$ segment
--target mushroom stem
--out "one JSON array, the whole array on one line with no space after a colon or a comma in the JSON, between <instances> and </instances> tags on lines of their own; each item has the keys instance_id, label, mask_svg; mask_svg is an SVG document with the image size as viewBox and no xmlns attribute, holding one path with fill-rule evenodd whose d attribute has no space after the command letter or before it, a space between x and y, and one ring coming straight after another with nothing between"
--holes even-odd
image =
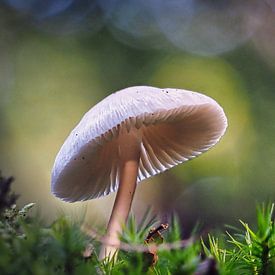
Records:
<instances>
[{"instance_id":1,"label":"mushroom stem","mask_svg":"<svg viewBox=\"0 0 275 275\"><path fill-rule=\"evenodd\" d=\"M99 257L101 260L105 258L112 259L119 247L120 243L119 237L126 222L130 211L136 187L137 182L137 178L140 156L140 140L139 136L136 131L135 134L131 130L129 133L125 133L119 137L119 158L120 158L119 162L120 180L117 193L114 204L110 219L108 224L107 231L106 235L104 239L104 244L102 245Z\"/></svg>"}]
</instances>

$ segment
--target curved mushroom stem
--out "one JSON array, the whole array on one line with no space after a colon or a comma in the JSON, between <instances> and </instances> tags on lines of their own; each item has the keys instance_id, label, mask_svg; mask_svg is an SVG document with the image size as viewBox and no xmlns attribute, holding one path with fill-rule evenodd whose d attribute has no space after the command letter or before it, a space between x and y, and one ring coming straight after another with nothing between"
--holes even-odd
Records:
<instances>
[{"instance_id":1,"label":"curved mushroom stem","mask_svg":"<svg viewBox=\"0 0 275 275\"><path fill-rule=\"evenodd\" d=\"M119 145L119 159L120 180L118 189L113 208L107 229L107 233L104 239L104 244L102 245L99 257L101 260L105 258L111 259L115 256L115 252L118 250L120 243L119 236L122 232L122 228L125 224L127 220L132 203L136 187L137 182L137 178L140 156L140 139L138 133L130 131L130 133L124 133L120 136L118 141Z\"/></svg>"}]
</instances>

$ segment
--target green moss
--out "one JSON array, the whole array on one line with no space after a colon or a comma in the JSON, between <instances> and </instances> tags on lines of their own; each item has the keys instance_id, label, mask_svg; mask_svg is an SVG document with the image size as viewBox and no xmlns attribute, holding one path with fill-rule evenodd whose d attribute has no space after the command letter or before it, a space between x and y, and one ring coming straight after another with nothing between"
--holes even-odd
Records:
<instances>
[{"instance_id":1,"label":"green moss","mask_svg":"<svg viewBox=\"0 0 275 275\"><path fill-rule=\"evenodd\" d=\"M207 239L200 238L197 233L187 240L182 240L180 227L177 219L173 217L169 223L169 228L161 233L153 230L152 238L145 243L149 230L160 225L156 219L149 219L149 213L145 215L142 223L138 225L133 216L130 218L121 238L122 245L116 260L112 259L110 261L100 262L97 256L100 246L99 236L87 236L81 228L81 224L75 223L63 216L59 218L49 226L45 226L38 216L30 217L29 212L35 205L31 203L19 210L15 204L6 203L2 208L0 214L0 274L36 274L147 274L256 274L275 274L275 238L274 215L274 204L269 203L257 207L257 226L253 229L246 223L241 221L242 229L229 228L230 232L216 236L208 235ZM8 202L10 194L8 190L3 198ZM83 252L89 246L89 255L84 257ZM156 254L152 249L152 245L158 246ZM7 179L1 178L2 183ZM158 258L155 264L152 263Z\"/></svg>"}]
</instances>

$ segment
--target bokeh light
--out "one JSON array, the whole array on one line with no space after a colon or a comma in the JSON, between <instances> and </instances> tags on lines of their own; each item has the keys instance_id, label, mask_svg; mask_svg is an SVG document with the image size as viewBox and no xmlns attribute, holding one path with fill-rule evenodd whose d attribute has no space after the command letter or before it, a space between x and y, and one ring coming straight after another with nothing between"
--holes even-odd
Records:
<instances>
[{"instance_id":1,"label":"bokeh light","mask_svg":"<svg viewBox=\"0 0 275 275\"><path fill-rule=\"evenodd\" d=\"M275 200L275 148L274 144L275 126L273 119L275 115L275 76L275 17L273 1L204 1L198 0L170 1L150 0L146 1L72 0L44 1L34 0L28 1L4 0L0 6L0 169L5 176L13 175L16 179L14 190L21 195L19 205L35 201L44 217L51 220L62 211L72 216L95 221L103 224L108 219L115 194L85 203L64 203L54 197L50 192L51 169L56 155L64 140L85 113L99 101L112 92L129 86L140 85L149 85L161 87L174 87L202 92L214 98L223 106L228 118L229 126L226 134L216 147L198 158L139 184L132 211L140 218L149 206L153 206L153 212L162 215L178 212L187 233L198 219L208 227L233 222L238 218L249 220L253 214L255 201Z\"/></svg>"},{"instance_id":2,"label":"bokeh light","mask_svg":"<svg viewBox=\"0 0 275 275\"><path fill-rule=\"evenodd\" d=\"M209 56L220 54L232 50L247 41L258 28L261 24L262 19L265 14L265 7L261 1L247 1L240 3L240 1L196 1L192 0L178 1L160 1L156 0L154 7L155 16L159 24L161 29L168 39L176 46L189 52Z\"/></svg>"}]
</instances>

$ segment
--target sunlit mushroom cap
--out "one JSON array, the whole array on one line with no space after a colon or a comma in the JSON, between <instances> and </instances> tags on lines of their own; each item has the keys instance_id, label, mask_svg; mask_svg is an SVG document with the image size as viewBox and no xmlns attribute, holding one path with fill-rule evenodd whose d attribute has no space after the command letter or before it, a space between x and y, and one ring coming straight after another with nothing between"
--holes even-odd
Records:
<instances>
[{"instance_id":1,"label":"sunlit mushroom cap","mask_svg":"<svg viewBox=\"0 0 275 275\"><path fill-rule=\"evenodd\" d=\"M164 171L178 164L193 158L206 151L217 143L226 130L227 120L222 108L211 98L195 92L177 89L162 89L144 86L137 86L124 89L108 96L88 111L63 144L56 158L52 172L52 192L58 197L66 201L86 200L102 196L117 190L119 181L119 154L117 140L122 128L128 131L139 129L141 136L141 152L137 182Z\"/></svg>"}]
</instances>

